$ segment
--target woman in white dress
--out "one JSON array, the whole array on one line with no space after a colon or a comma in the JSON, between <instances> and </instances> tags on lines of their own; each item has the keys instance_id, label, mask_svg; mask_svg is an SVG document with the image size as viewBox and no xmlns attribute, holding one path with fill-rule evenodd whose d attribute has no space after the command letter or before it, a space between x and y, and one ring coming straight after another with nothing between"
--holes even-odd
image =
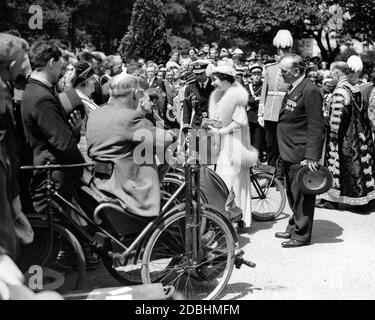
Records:
<instances>
[{"instance_id":1,"label":"woman in white dress","mask_svg":"<svg viewBox=\"0 0 375 320\"><path fill-rule=\"evenodd\" d=\"M248 94L245 88L235 81L235 71L230 65L221 65L212 69L213 84L216 88L210 96L209 107L209 118L215 120L219 121L217 127L221 129L210 128L220 134L220 146L216 169L216 171L226 184L229 190L233 191L236 205L242 210L243 215L243 219L248 228L251 224L251 204L250 181L249 168L257 162L258 152L251 146L248 122L246 108L248 101Z\"/></svg>"}]
</instances>

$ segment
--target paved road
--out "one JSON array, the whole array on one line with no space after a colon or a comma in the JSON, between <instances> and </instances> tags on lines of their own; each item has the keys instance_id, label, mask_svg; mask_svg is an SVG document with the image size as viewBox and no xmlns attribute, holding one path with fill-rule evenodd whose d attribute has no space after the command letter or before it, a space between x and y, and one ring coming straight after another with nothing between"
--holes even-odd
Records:
<instances>
[{"instance_id":1,"label":"paved road","mask_svg":"<svg viewBox=\"0 0 375 320\"><path fill-rule=\"evenodd\" d=\"M277 221L265 223L253 223L250 235L240 235L240 241L248 258L257 263L257 268L235 270L231 278L229 285L221 298L230 300L247 299L304 299L323 299L327 300L340 299L375 299L375 213L355 213L347 211L335 211L324 209L316 209L312 242L310 246L286 249L281 247L282 240L274 237L275 231L284 231L288 222L287 215ZM286 208L286 215L290 214L290 209Z\"/></svg>"},{"instance_id":2,"label":"paved road","mask_svg":"<svg viewBox=\"0 0 375 320\"><path fill-rule=\"evenodd\" d=\"M248 234L241 234L239 238L241 247L245 250L245 257L258 265L254 270L244 266L239 270L235 269L228 285L219 299L225 300L278 299L323 299L327 300L336 299L375 299L375 213L356 213L348 211L335 211L323 209L316 209L312 245L304 247L286 249L281 247L282 239L276 239L273 234L278 231L284 231L290 214L290 209L286 208L285 213L277 221L267 222L254 222ZM91 288L121 286L118 282L112 279L101 265L98 270L88 272L88 286Z\"/></svg>"}]
</instances>

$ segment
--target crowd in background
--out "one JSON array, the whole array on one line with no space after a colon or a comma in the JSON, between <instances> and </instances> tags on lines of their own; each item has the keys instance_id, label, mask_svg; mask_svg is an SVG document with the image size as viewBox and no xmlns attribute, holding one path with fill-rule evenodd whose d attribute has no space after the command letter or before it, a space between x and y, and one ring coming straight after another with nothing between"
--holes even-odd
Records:
<instances>
[{"instance_id":1,"label":"crowd in background","mask_svg":"<svg viewBox=\"0 0 375 320\"><path fill-rule=\"evenodd\" d=\"M137 76L144 80L142 86L147 89L154 106L144 114L154 123L160 122L168 129L179 129L185 124L194 124L193 115L186 118L188 86L196 82L203 85L202 90L206 89L206 78L201 78L211 66L216 67L226 64L234 67L236 82L246 88L249 93L247 112L251 136L251 142L259 151L259 161L265 162L267 158L266 135L263 127L258 120L258 110L266 66L279 63L281 56L260 55L255 52L245 52L238 48L219 48L217 44L203 46L199 49L191 48L184 56L178 51L172 51L170 60L163 65L141 58L126 62L117 54L109 55L96 51L81 51L75 54L59 42L42 40L32 44L31 50L26 42L15 36L11 38L5 34L0 34L1 95L0 100L1 129L0 133L2 170L1 175L1 186L8 185L11 190L2 195L0 213L1 246L6 247L6 251L12 258L16 257L16 236L9 231L15 227L11 217L23 220L23 212L31 210L42 211L45 204L32 208L28 193L28 186L32 177L19 171L19 164L43 164L49 144L56 144L59 151L51 156L55 159L66 159L65 163L76 163L90 160L87 153L86 126L90 113L110 101L110 85L112 77L124 73ZM316 57L305 59L305 77L311 79L320 89L324 102L323 110L328 130L326 164L333 172L336 190L340 190L339 174L353 178L353 168L370 162L369 157L374 157L374 146L368 139L372 140L371 131L362 135L361 126L370 126L375 131L375 92L371 77L361 73L360 61L344 62L333 69L325 62ZM61 93L75 91L83 103L84 109L80 116L76 111L67 115L64 124L59 120L60 110L51 118L46 118L43 110L49 108L52 97L58 96L61 102ZM372 168L366 167L351 180L365 200L357 204L367 204L372 198L367 196L370 191L374 198ZM352 108L345 121L352 129L349 135L339 130L335 121L336 107L341 103ZM353 146L360 140L359 149L354 152L355 159L350 161L350 150L342 151L342 143L336 143L339 134L345 135L345 141ZM36 100L35 95L39 89L32 87L35 82L42 82L50 97ZM337 84L346 80L348 89L343 95L343 101L338 101ZM337 172L338 155L346 157L346 162L355 164ZM35 190L41 189L45 176L33 177ZM73 186L69 182L61 192L69 198ZM63 182L73 181L70 176L80 174L75 172L64 173ZM49 141L37 141L37 137L44 134ZM348 191L348 197L356 197L355 193ZM204 117L207 111L203 110L199 116ZM332 201L331 197L325 197L326 201ZM84 120L81 126L79 117Z\"/></svg>"}]
</instances>

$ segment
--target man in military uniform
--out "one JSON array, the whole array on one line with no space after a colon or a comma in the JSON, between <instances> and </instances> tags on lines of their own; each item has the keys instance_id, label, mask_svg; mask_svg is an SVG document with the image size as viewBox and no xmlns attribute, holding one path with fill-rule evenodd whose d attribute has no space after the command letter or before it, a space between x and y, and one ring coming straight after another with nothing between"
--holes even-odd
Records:
<instances>
[{"instance_id":1,"label":"man in military uniform","mask_svg":"<svg viewBox=\"0 0 375 320\"><path fill-rule=\"evenodd\" d=\"M257 64L253 64L249 69L246 75L248 83L245 87L249 93L249 97L247 109L247 113L250 130L251 143L259 152L259 158L262 159L262 154L264 149L265 143L265 135L264 128L258 124L258 111L261 93L262 88L263 84L262 79L262 75L263 69L261 65Z\"/></svg>"},{"instance_id":2,"label":"man in military uniform","mask_svg":"<svg viewBox=\"0 0 375 320\"><path fill-rule=\"evenodd\" d=\"M277 62L266 65L264 74L264 78L258 113L258 121L261 126L265 128L266 140L267 163L272 166L276 166L278 155L276 139L277 126L279 118L279 115L283 100L288 89L289 85L284 81L280 71L280 62ZM290 51L293 44L293 40L289 31L287 30L280 30L274 39L273 43L278 49L278 54L281 58Z\"/></svg>"},{"instance_id":3,"label":"man in military uniform","mask_svg":"<svg viewBox=\"0 0 375 320\"><path fill-rule=\"evenodd\" d=\"M209 98L214 88L211 82L211 79L207 76L206 71L207 65L208 67L208 62L203 60L197 60L193 65L193 71L196 76L196 80L192 83L188 85L185 91L185 96L183 110L183 123L185 124L192 125L196 129L200 127L202 123L202 119L208 117L208 106Z\"/></svg>"}]
</instances>

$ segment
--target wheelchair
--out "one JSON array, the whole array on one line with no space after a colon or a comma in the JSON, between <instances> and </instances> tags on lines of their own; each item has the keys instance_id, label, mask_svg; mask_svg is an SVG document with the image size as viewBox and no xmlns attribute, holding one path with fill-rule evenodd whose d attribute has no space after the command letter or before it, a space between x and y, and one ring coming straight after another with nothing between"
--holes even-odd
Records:
<instances>
[{"instance_id":1,"label":"wheelchair","mask_svg":"<svg viewBox=\"0 0 375 320\"><path fill-rule=\"evenodd\" d=\"M72 270L64 271L62 285L53 289L63 293L83 289L85 284L85 259L79 239L83 239L101 259L105 267L114 278L125 285L160 282L165 286L173 287L190 300L214 299L218 297L228 282L234 267L240 268L242 264L255 268L255 264L243 258L243 251L239 249L236 231L225 213L204 201L204 195L200 189L201 164L191 160L195 157L191 151L185 151L184 181L172 176L166 177L161 184L162 207L159 216L151 218L141 217L122 208L119 200L101 192L93 184L81 185L75 193L74 198L71 202L60 195L52 178L53 170L67 170L77 167L92 167L93 164L28 166L21 169L26 170L47 170L46 191L48 206L44 215L29 215L30 223L35 228L36 240L33 244L22 248L21 256L25 258L21 263L24 269L34 263L53 271L55 259L60 249L65 246L72 253L75 262ZM73 218L70 211L74 213L95 232L90 232ZM47 276L43 281L43 289L51 288L51 284Z\"/></svg>"}]
</instances>

